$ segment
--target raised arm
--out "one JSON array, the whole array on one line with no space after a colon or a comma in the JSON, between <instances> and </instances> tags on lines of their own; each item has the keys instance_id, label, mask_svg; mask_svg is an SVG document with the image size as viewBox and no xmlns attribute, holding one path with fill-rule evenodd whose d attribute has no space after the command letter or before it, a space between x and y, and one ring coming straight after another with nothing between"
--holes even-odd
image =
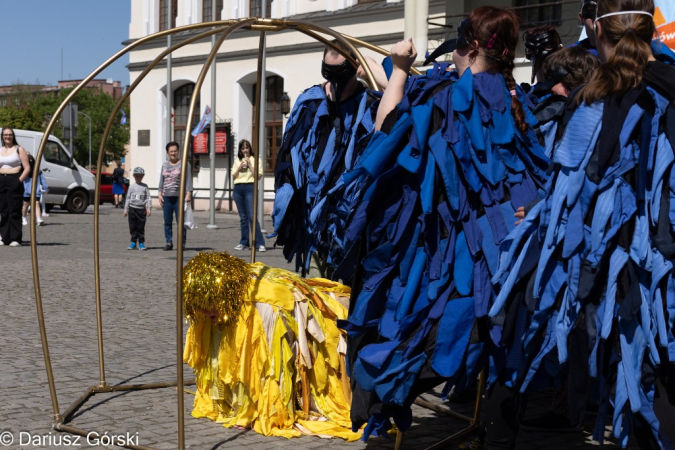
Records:
<instances>
[{"instance_id":1,"label":"raised arm","mask_svg":"<svg viewBox=\"0 0 675 450\"><path fill-rule=\"evenodd\" d=\"M399 42L392 47L391 53L391 57L393 65L393 70L385 91L379 105L376 117L376 130L380 130L384 121L388 115L401 101L403 97L405 85L407 81L410 68L417 57L417 52L411 38L410 39Z\"/></svg>"},{"instance_id":2,"label":"raised arm","mask_svg":"<svg viewBox=\"0 0 675 450\"><path fill-rule=\"evenodd\" d=\"M387 76L385 71L381 64L380 64L372 58L366 55L363 55L374 77L380 91L384 92L387 86L388 82ZM363 67L359 65L357 72L357 76L362 79L366 80L366 73Z\"/></svg>"}]
</instances>

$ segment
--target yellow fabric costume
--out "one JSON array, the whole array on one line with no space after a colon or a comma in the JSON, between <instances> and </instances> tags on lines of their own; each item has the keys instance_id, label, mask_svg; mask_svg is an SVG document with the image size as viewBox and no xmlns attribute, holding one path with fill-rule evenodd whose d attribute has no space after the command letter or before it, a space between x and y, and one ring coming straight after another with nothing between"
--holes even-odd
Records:
<instances>
[{"instance_id":1,"label":"yellow fabric costume","mask_svg":"<svg viewBox=\"0 0 675 450\"><path fill-rule=\"evenodd\" d=\"M225 427L244 426L267 436L296 437L302 434L339 437L351 441L359 439L361 434L350 431L351 392L345 366L346 341L345 332L337 328L336 320L347 318L350 289L342 285L325 279L304 279L291 272L257 263L246 266L249 272L248 294L244 301L237 300L234 308L224 314L222 305L211 315L201 299L198 307L191 303L184 286L185 311L192 311L183 359L196 373L197 391L192 415L222 422ZM193 283L204 273L203 267L191 271L187 265L185 278ZM194 299L206 289L193 286ZM235 259L225 253L213 254L221 257Z\"/></svg>"}]
</instances>

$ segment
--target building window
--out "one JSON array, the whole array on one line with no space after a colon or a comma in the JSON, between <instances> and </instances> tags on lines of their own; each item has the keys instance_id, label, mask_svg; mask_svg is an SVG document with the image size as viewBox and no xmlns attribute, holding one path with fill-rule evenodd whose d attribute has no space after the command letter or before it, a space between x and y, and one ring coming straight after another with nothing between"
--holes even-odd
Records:
<instances>
[{"instance_id":1,"label":"building window","mask_svg":"<svg viewBox=\"0 0 675 450\"><path fill-rule=\"evenodd\" d=\"M529 28L541 25L546 25L559 26L562 22L562 5L559 3L554 3L547 0L516 0L516 6L514 9L519 17L522 28Z\"/></svg>"},{"instance_id":2,"label":"building window","mask_svg":"<svg viewBox=\"0 0 675 450\"><path fill-rule=\"evenodd\" d=\"M186 134L191 130L186 130L190 104L195 85L191 83L174 90L174 141L178 142L181 148L183 147ZM192 139L190 139L189 149L183 149L183 156L188 157L194 172L199 172L199 157L195 157L192 146ZM198 97L192 120L192 129L198 124L200 119L200 102Z\"/></svg>"},{"instance_id":3,"label":"building window","mask_svg":"<svg viewBox=\"0 0 675 450\"><path fill-rule=\"evenodd\" d=\"M265 145L262 154L264 158L264 172L274 172L276 155L281 145L283 130L283 115L281 112L281 99L283 95L283 78L276 76L271 76L266 78L265 126ZM258 116L254 103L253 108L253 132L258 121ZM251 140L255 150L260 152L258 144L258 136L254 135ZM254 95L257 91L257 85L253 84L253 89Z\"/></svg>"},{"instance_id":4,"label":"building window","mask_svg":"<svg viewBox=\"0 0 675 450\"><path fill-rule=\"evenodd\" d=\"M212 10L213 0L203 0L203 22L208 22L212 20ZM223 0L216 0L216 20L220 20L220 14L223 9Z\"/></svg>"},{"instance_id":5,"label":"building window","mask_svg":"<svg viewBox=\"0 0 675 450\"><path fill-rule=\"evenodd\" d=\"M159 0L159 17L160 31L166 30L169 28L174 28L176 25L176 20L178 8L178 0ZM170 4L171 8L171 22L170 27L167 27L167 12Z\"/></svg>"},{"instance_id":6,"label":"building window","mask_svg":"<svg viewBox=\"0 0 675 450\"><path fill-rule=\"evenodd\" d=\"M249 4L250 12L249 16L254 17L262 17L262 9L263 1L267 2L266 3L266 13L265 17L270 19L271 15L271 10L272 0L250 0Z\"/></svg>"}]
</instances>

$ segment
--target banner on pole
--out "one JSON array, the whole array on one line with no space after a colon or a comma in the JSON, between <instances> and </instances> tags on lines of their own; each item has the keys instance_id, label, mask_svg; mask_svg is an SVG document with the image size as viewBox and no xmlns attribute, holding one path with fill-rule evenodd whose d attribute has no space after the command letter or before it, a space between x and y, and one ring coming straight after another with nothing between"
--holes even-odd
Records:
<instances>
[{"instance_id":1,"label":"banner on pole","mask_svg":"<svg viewBox=\"0 0 675 450\"><path fill-rule=\"evenodd\" d=\"M191 133L193 137L199 135L210 122L211 120L211 108L207 105L205 109L204 114L201 119L197 126L193 129Z\"/></svg>"}]
</instances>

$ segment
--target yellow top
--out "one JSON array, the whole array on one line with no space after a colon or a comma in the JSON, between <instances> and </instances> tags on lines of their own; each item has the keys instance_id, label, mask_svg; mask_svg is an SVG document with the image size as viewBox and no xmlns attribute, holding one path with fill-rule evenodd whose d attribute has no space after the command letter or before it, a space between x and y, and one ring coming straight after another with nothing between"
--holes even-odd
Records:
<instances>
[{"instance_id":1,"label":"yellow top","mask_svg":"<svg viewBox=\"0 0 675 450\"><path fill-rule=\"evenodd\" d=\"M254 167L255 169L256 162L253 157L249 157L249 162L252 167L244 169L238 173L238 176L234 177L235 172L238 170L243 160L238 158L235 159L232 169L233 179L233 184L254 183L253 172ZM262 164L258 164L258 171L259 175L262 175ZM258 163L260 160L258 158Z\"/></svg>"}]
</instances>

